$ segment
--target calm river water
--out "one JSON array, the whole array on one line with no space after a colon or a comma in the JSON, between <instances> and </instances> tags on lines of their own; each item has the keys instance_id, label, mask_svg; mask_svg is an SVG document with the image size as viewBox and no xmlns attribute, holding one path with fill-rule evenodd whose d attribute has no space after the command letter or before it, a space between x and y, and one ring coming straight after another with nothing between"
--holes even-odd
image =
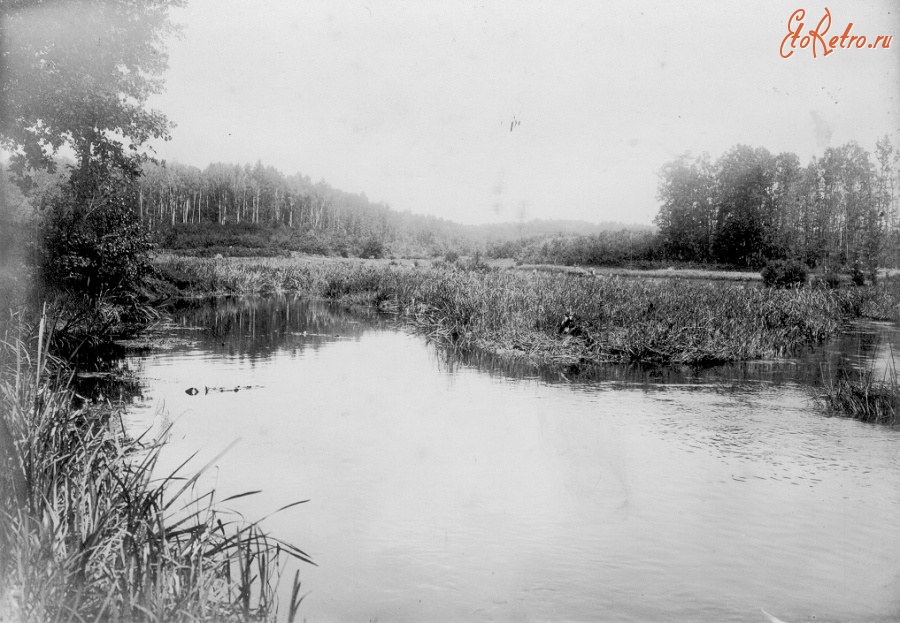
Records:
<instances>
[{"instance_id":1,"label":"calm river water","mask_svg":"<svg viewBox=\"0 0 900 623\"><path fill-rule=\"evenodd\" d=\"M160 432L170 425L166 462L172 467L197 450L196 470L238 438L239 442L204 479L224 496L260 488L263 493L230 504L252 520L295 500L311 500L268 519L268 530L306 550L319 566L300 566L306 597L300 611L309 621L765 621L760 607L786 621L898 621L900 612L900 430L826 417L814 399L822 372L900 353L900 334L895 327L872 324L797 359L695 370L614 366L586 373L540 369L484 357L456 358L394 327L382 317L354 314L320 302L276 297L199 303L177 312L170 349L127 358L125 364L138 374L140 389L127 413L131 430Z\"/></svg>"}]
</instances>

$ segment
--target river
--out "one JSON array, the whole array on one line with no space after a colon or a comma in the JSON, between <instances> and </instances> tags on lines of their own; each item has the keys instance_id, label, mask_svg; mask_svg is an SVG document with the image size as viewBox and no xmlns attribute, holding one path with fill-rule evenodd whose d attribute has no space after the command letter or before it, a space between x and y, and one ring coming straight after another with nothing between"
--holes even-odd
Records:
<instances>
[{"instance_id":1,"label":"river","mask_svg":"<svg viewBox=\"0 0 900 623\"><path fill-rule=\"evenodd\" d=\"M237 439L241 439L202 480L223 496L261 488L263 493L228 504L253 520L295 500L310 500L267 519L269 531L305 550L319 566L301 565L304 598L300 615L311 621L767 621L761 608L786 621L898 621L900 609L900 430L826 415L816 397L822 375L877 359L882 363L900 351L900 333L895 326L871 323L793 359L699 369L614 366L589 370L541 368L484 356L456 356L398 328L388 318L284 296L196 302L174 312L175 323L159 341L168 348L128 356L124 363L139 379L126 416L131 432L169 433L164 469L198 451L191 464L197 469Z\"/></svg>"}]
</instances>

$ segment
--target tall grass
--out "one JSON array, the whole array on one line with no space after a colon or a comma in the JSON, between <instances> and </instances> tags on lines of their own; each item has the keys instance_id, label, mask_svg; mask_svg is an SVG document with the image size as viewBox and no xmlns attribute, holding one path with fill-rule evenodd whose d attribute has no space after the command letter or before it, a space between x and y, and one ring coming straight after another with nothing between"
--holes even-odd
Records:
<instances>
[{"instance_id":1,"label":"tall grass","mask_svg":"<svg viewBox=\"0 0 900 623\"><path fill-rule=\"evenodd\" d=\"M9 324L0 344L0 620L13 622L84 621L273 621L277 608L277 586L286 557L311 562L303 551L267 535L258 524L236 521L216 500L215 491L193 496L199 474L182 476L185 465L166 477L157 477L156 468L162 446L159 442L127 437L117 412L110 407L75 406L64 365L47 354L46 316L32 341L20 323ZM290 614L295 616L299 599L299 576L295 576Z\"/></svg>"},{"instance_id":2,"label":"tall grass","mask_svg":"<svg viewBox=\"0 0 900 623\"><path fill-rule=\"evenodd\" d=\"M862 314L871 292L864 289L833 290L809 288L777 290L739 284L581 274L523 273L519 271L464 270L452 264L426 268L329 261L166 258L157 266L194 293L290 291L351 302L372 304L394 312L432 338L462 346L562 362L634 361L695 364L783 356L804 345L817 342L837 332L845 318ZM569 316L571 332L560 333L560 323Z\"/></svg>"},{"instance_id":3,"label":"tall grass","mask_svg":"<svg viewBox=\"0 0 900 623\"><path fill-rule=\"evenodd\" d=\"M900 323L900 275L891 276L887 275L869 290L874 294L869 296L862 302L861 311L863 316L877 320L891 321Z\"/></svg>"},{"instance_id":4,"label":"tall grass","mask_svg":"<svg viewBox=\"0 0 900 623\"><path fill-rule=\"evenodd\" d=\"M835 379L828 375L825 381L825 402L834 412L867 422L895 425L900 421L900 377L893 364L879 379L874 369L870 368L852 373L840 372Z\"/></svg>"}]
</instances>

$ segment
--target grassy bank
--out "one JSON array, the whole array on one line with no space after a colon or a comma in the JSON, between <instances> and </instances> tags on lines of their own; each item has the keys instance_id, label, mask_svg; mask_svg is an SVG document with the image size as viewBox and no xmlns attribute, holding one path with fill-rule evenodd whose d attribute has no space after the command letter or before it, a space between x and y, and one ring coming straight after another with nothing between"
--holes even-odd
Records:
<instances>
[{"instance_id":1,"label":"grassy bank","mask_svg":"<svg viewBox=\"0 0 900 623\"><path fill-rule=\"evenodd\" d=\"M782 356L801 346L817 342L835 333L848 316L860 316L878 295L874 289L766 289L741 284L690 280L632 278L614 275L467 269L456 264L436 264L429 267L337 261L274 259L206 259L165 257L156 265L184 293L255 293L271 291L290 291L352 303L371 304L393 312L431 338L464 347L569 364L620 361L696 364ZM882 314L892 309L886 302L878 308Z\"/></svg>"},{"instance_id":2,"label":"grassy bank","mask_svg":"<svg viewBox=\"0 0 900 623\"><path fill-rule=\"evenodd\" d=\"M199 474L185 477L178 472L161 478L154 471L162 446L158 442L127 437L117 411L110 406L81 405L66 383L67 368L48 354L43 328L32 340L20 321L8 324L0 348L0 621L20 622L75 621L266 621L275 619L278 574L286 555L308 561L304 553L265 534L256 523L237 522L217 505L215 492L190 498ZM296 613L299 582L295 576L294 599L288 606L291 619Z\"/></svg>"}]
</instances>

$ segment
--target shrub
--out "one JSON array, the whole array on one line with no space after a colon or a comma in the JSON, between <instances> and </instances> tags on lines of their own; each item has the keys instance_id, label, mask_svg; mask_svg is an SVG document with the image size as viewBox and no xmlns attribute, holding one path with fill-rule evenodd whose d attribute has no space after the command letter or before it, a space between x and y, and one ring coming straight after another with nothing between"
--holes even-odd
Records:
<instances>
[{"instance_id":1,"label":"shrub","mask_svg":"<svg viewBox=\"0 0 900 623\"><path fill-rule=\"evenodd\" d=\"M768 287L790 287L805 284L808 276L805 265L795 260L781 261L771 261L762 269L761 274L764 285Z\"/></svg>"},{"instance_id":2,"label":"shrub","mask_svg":"<svg viewBox=\"0 0 900 623\"><path fill-rule=\"evenodd\" d=\"M363 245L361 253L361 257L379 259L384 256L384 246L382 242L373 236L367 240Z\"/></svg>"},{"instance_id":3,"label":"shrub","mask_svg":"<svg viewBox=\"0 0 900 623\"><path fill-rule=\"evenodd\" d=\"M136 201L134 179L129 172L94 164L88 175L82 171L57 193L42 202L35 251L43 298L51 302L56 320L54 336L57 345L75 346L84 340L95 343L101 342L114 332L120 332L127 327L144 324L157 316L146 303L146 280L154 273L149 254L153 246L135 211Z\"/></svg>"},{"instance_id":4,"label":"shrub","mask_svg":"<svg viewBox=\"0 0 900 623\"><path fill-rule=\"evenodd\" d=\"M476 251L475 255L467 262L465 267L470 270L482 271L486 271L490 270L490 266L486 263L482 257L480 252Z\"/></svg>"},{"instance_id":5,"label":"shrub","mask_svg":"<svg viewBox=\"0 0 900 623\"><path fill-rule=\"evenodd\" d=\"M112 183L101 189L91 199L81 199L73 192L68 192L48 206L44 214L41 248L41 273L44 284L59 290L79 292L91 296L128 294L135 292L151 270L149 255L152 245L147 234L142 228L132 208L128 191Z\"/></svg>"}]
</instances>

